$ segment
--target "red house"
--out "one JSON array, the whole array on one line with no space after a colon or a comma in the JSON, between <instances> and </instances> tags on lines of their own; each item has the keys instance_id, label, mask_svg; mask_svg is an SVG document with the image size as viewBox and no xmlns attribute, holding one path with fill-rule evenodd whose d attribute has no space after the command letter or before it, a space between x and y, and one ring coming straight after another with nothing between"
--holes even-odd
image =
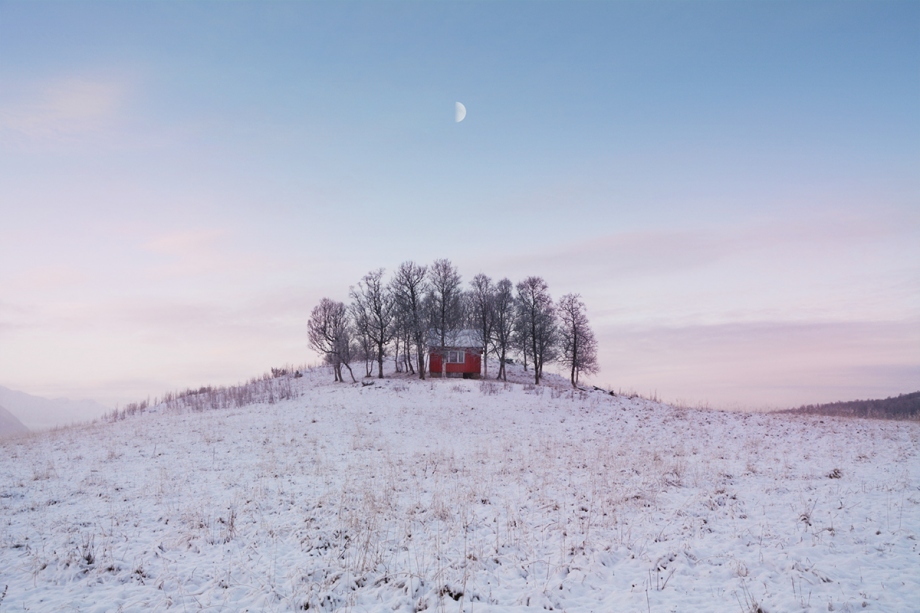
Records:
<instances>
[{"instance_id":1,"label":"red house","mask_svg":"<svg viewBox=\"0 0 920 613\"><path fill-rule=\"evenodd\" d=\"M463 330L447 341L450 345L442 348L431 342L429 348L429 372L431 377L441 377L444 369L446 359L446 376L469 379L478 379L481 375L481 359L483 351L483 346L476 338L475 332L468 330Z\"/></svg>"}]
</instances>

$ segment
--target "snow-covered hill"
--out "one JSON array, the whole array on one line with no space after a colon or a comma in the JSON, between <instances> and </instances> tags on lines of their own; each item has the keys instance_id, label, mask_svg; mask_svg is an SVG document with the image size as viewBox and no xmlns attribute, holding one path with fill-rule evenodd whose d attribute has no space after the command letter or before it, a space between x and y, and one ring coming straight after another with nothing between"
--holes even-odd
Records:
<instances>
[{"instance_id":1,"label":"snow-covered hill","mask_svg":"<svg viewBox=\"0 0 920 613\"><path fill-rule=\"evenodd\" d=\"M0 590L8 586L0 611L147 611L273 611L341 609L351 611L755 611L912 611L920 599L920 424L787 415L745 414L679 409L643 400L555 387L458 380L419 381L394 378L367 387L331 383L332 374L318 369L293 382L296 398L244 407L199 411L161 406L123 420L50 432L0 444Z\"/></svg>"}]
</instances>

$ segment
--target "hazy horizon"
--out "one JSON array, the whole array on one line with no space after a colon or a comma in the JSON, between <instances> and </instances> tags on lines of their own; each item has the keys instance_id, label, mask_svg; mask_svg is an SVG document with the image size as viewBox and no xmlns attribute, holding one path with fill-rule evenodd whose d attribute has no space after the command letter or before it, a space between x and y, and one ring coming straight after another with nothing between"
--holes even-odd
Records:
<instances>
[{"instance_id":1,"label":"hazy horizon","mask_svg":"<svg viewBox=\"0 0 920 613\"><path fill-rule=\"evenodd\" d=\"M920 6L915 2L311 3L0 3L0 385L37 396L94 399L112 406L187 387L234 384L281 365L319 362L306 344L309 309L325 296L340 300L370 270L449 257L468 281L479 272L516 281L528 275L544 276L554 297L580 292L600 343L598 385L718 408L777 408L860 398L879 398L920 390ZM466 119L455 122L455 103L466 105Z\"/></svg>"}]
</instances>

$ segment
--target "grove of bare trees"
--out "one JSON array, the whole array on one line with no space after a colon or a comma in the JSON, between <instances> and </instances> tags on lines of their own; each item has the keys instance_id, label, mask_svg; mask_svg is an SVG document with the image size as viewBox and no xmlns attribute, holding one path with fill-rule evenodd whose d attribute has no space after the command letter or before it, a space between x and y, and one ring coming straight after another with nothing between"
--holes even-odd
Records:
<instances>
[{"instance_id":1,"label":"grove of bare trees","mask_svg":"<svg viewBox=\"0 0 920 613\"><path fill-rule=\"evenodd\" d=\"M312 311L308 322L309 344L333 369L335 381L342 382L342 366L346 367L355 382L350 364L356 360L365 362L365 376L383 377L385 359L391 356L397 373L404 371L425 379L428 353L442 355L462 337L475 339L483 348L483 376L489 377L489 356L497 360L496 379L507 380L505 365L515 358L532 371L535 385L541 383L545 364L558 363L567 370L573 387L578 387L581 375L598 373L597 343L587 317L585 306L579 294L568 294L555 303L544 278L536 276L527 277L515 285L507 277L496 282L484 273L477 274L464 291L461 274L450 260L438 259L430 267L410 261L402 263L387 282L383 268L368 272L349 292L350 305L324 297ZM442 361L442 374L446 374L446 356Z\"/></svg>"}]
</instances>

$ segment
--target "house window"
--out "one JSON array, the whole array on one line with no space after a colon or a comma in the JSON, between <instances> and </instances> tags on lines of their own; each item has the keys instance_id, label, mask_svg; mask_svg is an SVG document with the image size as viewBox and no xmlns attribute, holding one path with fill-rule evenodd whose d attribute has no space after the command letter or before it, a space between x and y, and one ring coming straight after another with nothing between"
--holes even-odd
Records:
<instances>
[{"instance_id":1,"label":"house window","mask_svg":"<svg viewBox=\"0 0 920 613\"><path fill-rule=\"evenodd\" d=\"M447 362L450 364L461 364L465 363L465 351L458 351L452 350L448 352L448 358Z\"/></svg>"}]
</instances>

